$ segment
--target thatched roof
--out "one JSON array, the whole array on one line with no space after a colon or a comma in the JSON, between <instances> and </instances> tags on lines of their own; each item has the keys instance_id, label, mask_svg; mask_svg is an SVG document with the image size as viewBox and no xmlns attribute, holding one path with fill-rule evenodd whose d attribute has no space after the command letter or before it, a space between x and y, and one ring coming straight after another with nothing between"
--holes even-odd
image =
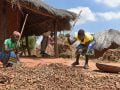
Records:
<instances>
[{"instance_id":1,"label":"thatched roof","mask_svg":"<svg viewBox=\"0 0 120 90\"><path fill-rule=\"evenodd\" d=\"M119 47L120 45L120 31L118 30L111 29L101 32L95 34L94 36L96 43L96 44L94 48L96 53L95 52L95 57L101 57L104 53L106 50L110 49L114 49Z\"/></svg>"},{"instance_id":2,"label":"thatched roof","mask_svg":"<svg viewBox=\"0 0 120 90\"><path fill-rule=\"evenodd\" d=\"M108 29L110 30L107 30L103 32L96 33L94 37L95 37L96 42L95 49L100 50L104 50L102 49L108 48L114 43L118 45L120 45L120 31L112 29Z\"/></svg>"},{"instance_id":3,"label":"thatched roof","mask_svg":"<svg viewBox=\"0 0 120 90\"><path fill-rule=\"evenodd\" d=\"M65 10L61 9L57 9L50 6L46 4L40 0L6 0L11 3L13 4L11 5L16 5L25 13L23 14L28 13L29 13L29 15L25 29L28 35L34 34L38 35L44 32L49 30L53 31L56 26L56 28L57 31L66 30L70 30L71 26L70 21L75 20L77 15L75 13ZM24 20L24 17L23 18Z\"/></svg>"}]
</instances>

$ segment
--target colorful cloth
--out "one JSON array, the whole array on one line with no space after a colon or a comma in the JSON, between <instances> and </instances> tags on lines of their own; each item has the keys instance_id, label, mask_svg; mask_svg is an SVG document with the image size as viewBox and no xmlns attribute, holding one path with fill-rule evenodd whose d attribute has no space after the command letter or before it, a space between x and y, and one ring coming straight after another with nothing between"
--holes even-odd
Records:
<instances>
[{"instance_id":1,"label":"colorful cloth","mask_svg":"<svg viewBox=\"0 0 120 90\"><path fill-rule=\"evenodd\" d=\"M77 49L82 49L87 47L83 44L79 44L76 48Z\"/></svg>"},{"instance_id":2,"label":"colorful cloth","mask_svg":"<svg viewBox=\"0 0 120 90\"><path fill-rule=\"evenodd\" d=\"M76 47L77 51L79 51L80 48L81 50L82 48L82 53L84 53L87 55L94 55L94 49L93 49L96 43L93 39L92 43L91 41L88 46L83 45L85 44L80 44ZM86 52L87 53L85 53L85 52ZM79 53L79 52L78 52L78 53ZM80 52L80 53L81 53L81 52Z\"/></svg>"},{"instance_id":3,"label":"colorful cloth","mask_svg":"<svg viewBox=\"0 0 120 90\"><path fill-rule=\"evenodd\" d=\"M8 53L2 52L0 52L0 59L1 61L4 60L8 61L8 63L12 63L13 64L17 63L18 59L18 58L15 53L16 52L12 51Z\"/></svg>"},{"instance_id":4,"label":"colorful cloth","mask_svg":"<svg viewBox=\"0 0 120 90\"><path fill-rule=\"evenodd\" d=\"M91 41L89 45L88 44L88 49L93 49L96 43L93 39L92 43Z\"/></svg>"},{"instance_id":5,"label":"colorful cloth","mask_svg":"<svg viewBox=\"0 0 120 90\"><path fill-rule=\"evenodd\" d=\"M94 55L94 49L93 49L96 43L94 40L88 45L88 46L87 50L86 55Z\"/></svg>"},{"instance_id":6,"label":"colorful cloth","mask_svg":"<svg viewBox=\"0 0 120 90\"><path fill-rule=\"evenodd\" d=\"M9 54L3 53L5 52L0 52L0 60L5 60L9 58Z\"/></svg>"}]
</instances>

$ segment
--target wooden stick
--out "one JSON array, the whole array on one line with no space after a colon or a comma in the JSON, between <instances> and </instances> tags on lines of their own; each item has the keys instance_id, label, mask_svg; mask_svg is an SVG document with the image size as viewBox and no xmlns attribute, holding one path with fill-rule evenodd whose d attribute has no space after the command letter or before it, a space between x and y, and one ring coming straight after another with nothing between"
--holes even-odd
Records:
<instances>
[{"instance_id":1,"label":"wooden stick","mask_svg":"<svg viewBox=\"0 0 120 90\"><path fill-rule=\"evenodd\" d=\"M28 15L27 13L22 27L21 31L20 35L21 34L18 41L19 42L21 38L23 31L26 23L27 17L28 19Z\"/></svg>"},{"instance_id":2,"label":"wooden stick","mask_svg":"<svg viewBox=\"0 0 120 90\"><path fill-rule=\"evenodd\" d=\"M80 12L79 12L77 17L73 24L72 28L70 29L73 29L75 25L78 20L80 15L81 15L82 11L81 9ZM71 56L72 56L71 59L73 59L73 52L72 54L73 50L72 49ZM70 34L72 32L71 30Z\"/></svg>"},{"instance_id":3,"label":"wooden stick","mask_svg":"<svg viewBox=\"0 0 120 90\"><path fill-rule=\"evenodd\" d=\"M73 24L72 28L73 28L78 20L80 15L81 15L82 11L81 9L80 12L79 12L77 17Z\"/></svg>"}]
</instances>

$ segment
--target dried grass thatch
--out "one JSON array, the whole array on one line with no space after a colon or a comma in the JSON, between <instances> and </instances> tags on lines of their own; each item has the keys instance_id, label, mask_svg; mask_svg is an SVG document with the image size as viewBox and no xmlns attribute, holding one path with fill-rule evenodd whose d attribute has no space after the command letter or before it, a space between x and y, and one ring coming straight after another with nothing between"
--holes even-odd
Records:
<instances>
[{"instance_id":1,"label":"dried grass thatch","mask_svg":"<svg viewBox=\"0 0 120 90\"><path fill-rule=\"evenodd\" d=\"M25 13L29 13L29 17L26 25L26 31L24 33L28 35L33 35L31 34L39 35L44 32L51 30L51 31L58 30L56 31L66 30L70 30L71 26L70 21L75 20L77 16L75 13L67 11L68 10L57 9L50 6L46 4L40 0L6 0L11 3L13 4L11 5L16 5Z\"/></svg>"},{"instance_id":2,"label":"dried grass thatch","mask_svg":"<svg viewBox=\"0 0 120 90\"><path fill-rule=\"evenodd\" d=\"M94 37L95 37L96 43L95 48L94 48L96 52L96 57L99 57L103 55L106 50L110 49L114 49L119 47L120 45L120 31L111 29L107 30L103 32L96 33Z\"/></svg>"}]
</instances>

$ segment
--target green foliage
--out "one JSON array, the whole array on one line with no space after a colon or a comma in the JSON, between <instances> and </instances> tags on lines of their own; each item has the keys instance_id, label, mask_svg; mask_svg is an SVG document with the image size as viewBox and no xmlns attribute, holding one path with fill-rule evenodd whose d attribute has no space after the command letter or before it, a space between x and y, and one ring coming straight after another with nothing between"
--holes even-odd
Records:
<instances>
[{"instance_id":1,"label":"green foliage","mask_svg":"<svg viewBox=\"0 0 120 90\"><path fill-rule=\"evenodd\" d=\"M34 36L29 36L28 39L28 44L30 49L34 49L35 47L36 41L36 37Z\"/></svg>"},{"instance_id":2,"label":"green foliage","mask_svg":"<svg viewBox=\"0 0 120 90\"><path fill-rule=\"evenodd\" d=\"M36 42L36 36L29 36L28 39L28 43L29 47L31 50L35 48ZM23 37L20 42L22 43L20 44L26 46L26 42L25 37Z\"/></svg>"}]
</instances>

